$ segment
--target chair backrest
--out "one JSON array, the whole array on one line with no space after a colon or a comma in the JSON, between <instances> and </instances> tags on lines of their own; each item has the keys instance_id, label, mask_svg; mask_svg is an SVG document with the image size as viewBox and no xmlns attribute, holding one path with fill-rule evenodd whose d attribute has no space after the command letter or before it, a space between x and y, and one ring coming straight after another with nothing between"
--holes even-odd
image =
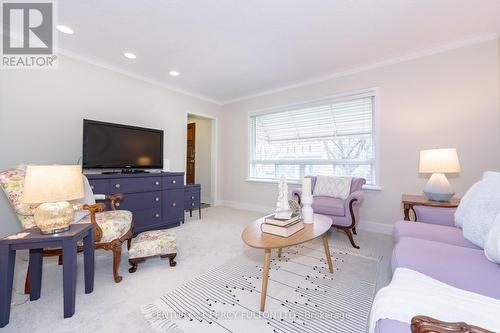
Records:
<instances>
[{"instance_id":1,"label":"chair backrest","mask_svg":"<svg viewBox=\"0 0 500 333\"><path fill-rule=\"evenodd\" d=\"M21 202L21 198L23 192L26 169L26 164L20 164L10 169L0 172L0 184L11 206L14 210L24 229L27 229L35 226L33 216L34 209L38 206L35 204L25 204Z\"/></svg>"},{"instance_id":2,"label":"chair backrest","mask_svg":"<svg viewBox=\"0 0 500 333\"><path fill-rule=\"evenodd\" d=\"M21 223L23 228L27 229L35 226L33 214L38 204L26 204L21 202L24 185L24 181L26 173L26 164L20 164L8 170L0 172L0 184L11 206L14 210L16 215ZM87 204L91 205L96 203L94 197L93 192L87 179L84 175L83 177L85 197L81 199L71 201L72 204L77 205ZM89 213L85 211L76 213L75 220L79 220Z\"/></svg>"},{"instance_id":3,"label":"chair backrest","mask_svg":"<svg viewBox=\"0 0 500 333\"><path fill-rule=\"evenodd\" d=\"M351 184L350 193L351 193L362 190L363 185L366 183L366 179L357 177L352 177ZM315 187L317 177L315 176L307 176L305 177L311 178L311 188L313 192Z\"/></svg>"}]
</instances>

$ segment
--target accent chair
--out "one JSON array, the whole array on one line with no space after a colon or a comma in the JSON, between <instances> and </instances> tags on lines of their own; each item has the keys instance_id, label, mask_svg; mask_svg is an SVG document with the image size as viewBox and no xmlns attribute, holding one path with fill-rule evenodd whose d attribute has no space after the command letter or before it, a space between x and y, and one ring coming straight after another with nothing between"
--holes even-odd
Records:
<instances>
[{"instance_id":1,"label":"accent chair","mask_svg":"<svg viewBox=\"0 0 500 333\"><path fill-rule=\"evenodd\" d=\"M75 223L96 223L95 232L95 248L109 250L113 251L113 276L116 283L121 282L122 278L119 274L119 267L123 242L127 241L129 247L133 228L132 217L132 213L125 210L117 210L115 205L118 201L123 200L124 196L120 193L112 195L94 195L87 179L83 176L86 199L71 202L78 209L74 214L82 218ZM36 205L25 204L21 202L25 176L26 166L22 164L11 169L0 172L0 184L17 216L22 225L23 229L27 229L35 227L33 215L33 211ZM62 253L61 249L43 249L43 256L47 257L52 256L59 256L59 264L62 264ZM95 200L107 200L111 210L105 211L106 206L102 203L96 203ZM29 293L29 274L26 275L25 293ZM83 251L83 246L79 245L78 250L79 252Z\"/></svg>"},{"instance_id":2,"label":"accent chair","mask_svg":"<svg viewBox=\"0 0 500 333\"><path fill-rule=\"evenodd\" d=\"M353 234L357 235L356 226L359 220L359 208L363 201L364 194L361 187L367 182L364 178L359 178L353 177L351 182L350 193L348 197L345 200L326 196L314 196L312 206L314 213L330 216L332 220L332 226L345 232L349 239L352 246L355 248L359 249L359 246L354 243ZM301 201L302 190L300 188L292 191L292 195L298 202L300 205ZM306 176L311 178L311 187L314 194L317 177L313 176Z\"/></svg>"}]
</instances>

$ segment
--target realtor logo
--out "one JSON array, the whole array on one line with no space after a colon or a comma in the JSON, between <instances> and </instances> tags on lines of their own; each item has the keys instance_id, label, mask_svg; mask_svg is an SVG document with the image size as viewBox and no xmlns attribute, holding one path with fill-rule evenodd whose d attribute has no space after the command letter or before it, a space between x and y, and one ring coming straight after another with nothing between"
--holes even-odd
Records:
<instances>
[{"instance_id":1,"label":"realtor logo","mask_svg":"<svg viewBox=\"0 0 500 333\"><path fill-rule=\"evenodd\" d=\"M54 4L51 2L2 2L2 55L1 68L55 68L57 57L54 52L55 48L54 37Z\"/></svg>"}]
</instances>

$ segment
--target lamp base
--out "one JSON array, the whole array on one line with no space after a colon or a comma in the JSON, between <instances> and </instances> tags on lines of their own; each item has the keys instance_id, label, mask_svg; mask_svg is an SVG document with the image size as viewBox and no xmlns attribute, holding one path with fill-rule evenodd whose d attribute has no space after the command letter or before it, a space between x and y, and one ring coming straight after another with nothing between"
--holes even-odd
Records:
<instances>
[{"instance_id":1,"label":"lamp base","mask_svg":"<svg viewBox=\"0 0 500 333\"><path fill-rule=\"evenodd\" d=\"M453 196L455 194L454 191L446 177L444 173L433 173L429 180L425 186L423 191L426 196L429 200L442 202L446 202L450 200Z\"/></svg>"},{"instance_id":2,"label":"lamp base","mask_svg":"<svg viewBox=\"0 0 500 333\"><path fill-rule=\"evenodd\" d=\"M35 224L40 230L42 234L53 234L63 232L69 230L70 226L70 223L74 221L74 210L72 205L66 201L61 202L49 203L43 203L37 207L34 213L34 220Z\"/></svg>"}]
</instances>

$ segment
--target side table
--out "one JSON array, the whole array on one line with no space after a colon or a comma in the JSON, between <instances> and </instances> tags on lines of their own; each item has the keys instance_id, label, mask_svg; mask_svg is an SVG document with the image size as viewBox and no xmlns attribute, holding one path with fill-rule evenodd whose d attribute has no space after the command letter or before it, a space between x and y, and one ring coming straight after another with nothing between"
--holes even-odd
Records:
<instances>
[{"instance_id":1,"label":"side table","mask_svg":"<svg viewBox=\"0 0 500 333\"><path fill-rule=\"evenodd\" d=\"M423 195L413 195L403 194L402 199L404 214L404 221L410 221L410 217L409 213L411 209L415 216L415 221L417 218L415 212L413 208L415 206L442 207L440 208L457 208L461 200L457 198L451 198L449 202L432 201Z\"/></svg>"},{"instance_id":2,"label":"side table","mask_svg":"<svg viewBox=\"0 0 500 333\"><path fill-rule=\"evenodd\" d=\"M71 317L75 311L76 278L77 270L77 242L83 239L84 249L85 293L92 293L94 285L94 232L95 225L91 223L72 224L69 231L52 235L43 235L38 228L31 228L0 240L0 287L0 327L6 326L9 322L16 251L24 249L30 249L29 263L30 291L30 302L39 299L41 292L42 269L43 261L42 252L43 248L62 248L63 258L63 284L64 306L64 318Z\"/></svg>"}]
</instances>

